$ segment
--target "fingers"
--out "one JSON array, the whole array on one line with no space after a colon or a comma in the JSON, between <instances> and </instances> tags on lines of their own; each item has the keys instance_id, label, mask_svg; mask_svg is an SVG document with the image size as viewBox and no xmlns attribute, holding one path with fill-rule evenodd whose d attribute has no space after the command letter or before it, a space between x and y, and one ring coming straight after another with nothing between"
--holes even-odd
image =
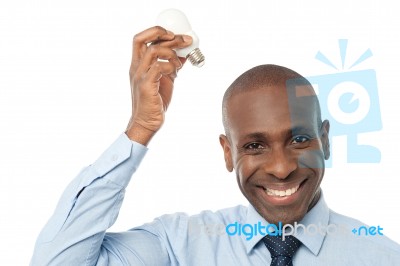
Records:
<instances>
[{"instance_id":1,"label":"fingers","mask_svg":"<svg viewBox=\"0 0 400 266\"><path fill-rule=\"evenodd\" d=\"M172 81L176 78L176 74L177 70L175 66L170 63L157 61L153 64L149 70L143 77L148 81L154 83L158 82L163 76L171 80Z\"/></svg>"},{"instance_id":2,"label":"fingers","mask_svg":"<svg viewBox=\"0 0 400 266\"><path fill-rule=\"evenodd\" d=\"M164 41L173 40L175 36L174 35L173 33L159 26L155 26L155 27L150 28L143 31L135 35L133 39L132 61L132 65L136 63L136 62L140 62L140 60L142 56L146 51L147 47L147 45L153 42L157 42Z\"/></svg>"},{"instance_id":3,"label":"fingers","mask_svg":"<svg viewBox=\"0 0 400 266\"><path fill-rule=\"evenodd\" d=\"M192 37L185 35L175 35L171 32L159 26L155 26L136 34L133 40L133 46L131 66L131 72L136 72L136 69L141 63L142 58L144 57L148 49L155 46L165 47L171 49L176 49L183 48L189 46L192 42Z\"/></svg>"},{"instance_id":4,"label":"fingers","mask_svg":"<svg viewBox=\"0 0 400 266\"><path fill-rule=\"evenodd\" d=\"M143 57L141 62L136 71L135 75L137 78L149 80L150 82L155 83L159 81L162 76L167 76L171 79L174 80L176 76L177 70L181 68L182 64L174 50L165 47L157 46L152 46L147 49L145 54Z\"/></svg>"},{"instance_id":5,"label":"fingers","mask_svg":"<svg viewBox=\"0 0 400 266\"><path fill-rule=\"evenodd\" d=\"M177 49L186 47L192 44L192 37L188 35L175 35L173 39L171 40L158 41L153 43L155 45L159 45L163 47L168 47L172 49Z\"/></svg>"},{"instance_id":6,"label":"fingers","mask_svg":"<svg viewBox=\"0 0 400 266\"><path fill-rule=\"evenodd\" d=\"M181 62L182 65L185 64L185 63L187 59L183 57L178 57L180 62Z\"/></svg>"},{"instance_id":7,"label":"fingers","mask_svg":"<svg viewBox=\"0 0 400 266\"><path fill-rule=\"evenodd\" d=\"M142 61L136 72L140 75L145 72L157 61L161 60L165 60L171 63L176 69L180 69L182 66L182 64L175 52L175 51L169 48L156 45L157 46L151 46L147 49L145 54L142 59Z\"/></svg>"},{"instance_id":8,"label":"fingers","mask_svg":"<svg viewBox=\"0 0 400 266\"><path fill-rule=\"evenodd\" d=\"M135 43L143 44L147 44L153 42L165 40L171 40L174 38L174 34L160 26L154 26L139 33L135 35L134 39Z\"/></svg>"}]
</instances>

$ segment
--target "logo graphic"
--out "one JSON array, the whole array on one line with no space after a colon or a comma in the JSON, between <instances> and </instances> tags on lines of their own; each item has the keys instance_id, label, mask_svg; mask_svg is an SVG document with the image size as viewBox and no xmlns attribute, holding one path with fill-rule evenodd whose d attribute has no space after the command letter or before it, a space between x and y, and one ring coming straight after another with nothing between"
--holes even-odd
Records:
<instances>
[{"instance_id":1,"label":"logo graphic","mask_svg":"<svg viewBox=\"0 0 400 266\"><path fill-rule=\"evenodd\" d=\"M357 229L358 228L354 228L352 231L354 235L359 235L357 236L363 235L368 236L383 235L382 230L384 229L378 225L379 226L371 226L369 227L365 226L361 226Z\"/></svg>"},{"instance_id":2,"label":"logo graphic","mask_svg":"<svg viewBox=\"0 0 400 266\"><path fill-rule=\"evenodd\" d=\"M329 235L334 236L347 235L351 232L356 236L379 236L383 235L383 228L379 226L369 226L349 227L345 224L332 224L322 225L321 223L315 224L309 224L305 225L300 223L295 222L294 224L283 224L281 221L276 224L270 224L260 221L256 223L252 224L247 223L243 224L237 221L229 224L218 223L205 223L201 221L193 220L188 222L187 233L192 236L197 236L204 235L209 237L236 236L243 237L248 241L257 235L264 236L268 235L281 237L284 242L286 237L291 235L298 236L303 234L310 236L323 235L321 236Z\"/></svg>"},{"instance_id":3,"label":"logo graphic","mask_svg":"<svg viewBox=\"0 0 400 266\"><path fill-rule=\"evenodd\" d=\"M343 72L307 77L306 78L315 88L321 107L322 119L328 119L330 123L329 141L332 145L332 138L338 136L347 136L347 163L379 163L381 159L381 154L379 149L370 145L361 145L358 141L358 134L362 133L378 131L382 129L382 125L376 76L375 70L371 69L351 71L352 68L363 62L372 56L372 51L368 49L353 63L347 68L346 57L348 40L344 39L339 39L339 46L342 66L341 67ZM337 70L339 70L322 52L318 51L315 58L321 62ZM339 154L334 154L332 150L330 158L326 163L326 167L332 167L332 159L341 155ZM288 97L294 97L298 100L300 96L292 92ZM294 84L289 84L288 88L291 86L300 86L297 80Z\"/></svg>"},{"instance_id":4,"label":"logo graphic","mask_svg":"<svg viewBox=\"0 0 400 266\"><path fill-rule=\"evenodd\" d=\"M283 225L281 221L277 225L273 224L267 224L263 225L263 223L259 221L258 223L254 224L242 224L238 222L232 223L226 226L226 231L227 235L232 236L236 235L241 236L245 236L247 241L258 235L264 236L268 235L281 237L284 242L287 235L288 236L301 234L305 234L310 236L314 236L318 234L322 235L339 233L340 231L344 232L348 229L344 228L341 228L334 224L330 224L326 226L319 224L310 224L306 226L302 224L295 222L294 225L288 224Z\"/></svg>"}]
</instances>

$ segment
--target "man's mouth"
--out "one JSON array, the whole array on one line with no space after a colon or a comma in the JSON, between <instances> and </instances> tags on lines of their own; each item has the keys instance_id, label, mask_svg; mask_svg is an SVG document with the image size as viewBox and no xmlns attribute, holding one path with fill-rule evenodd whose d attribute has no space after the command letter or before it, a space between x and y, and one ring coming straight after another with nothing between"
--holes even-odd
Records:
<instances>
[{"instance_id":1,"label":"man's mouth","mask_svg":"<svg viewBox=\"0 0 400 266\"><path fill-rule=\"evenodd\" d=\"M300 184L294 187L282 190L278 190L269 188L266 188L265 190L269 196L282 197L289 196L297 192L300 186Z\"/></svg>"}]
</instances>

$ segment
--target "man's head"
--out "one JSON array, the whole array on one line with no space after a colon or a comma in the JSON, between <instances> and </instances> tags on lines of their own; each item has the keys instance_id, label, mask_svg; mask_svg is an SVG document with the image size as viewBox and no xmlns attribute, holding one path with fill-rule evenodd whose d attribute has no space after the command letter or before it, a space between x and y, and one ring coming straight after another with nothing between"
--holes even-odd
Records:
<instances>
[{"instance_id":1,"label":"man's head","mask_svg":"<svg viewBox=\"0 0 400 266\"><path fill-rule=\"evenodd\" d=\"M329 126L329 121L322 122L318 100L310 83L299 74L287 68L274 65L261 65L247 71L237 78L226 91L223 100L223 122L226 134L220 136L220 142L223 148L226 164L228 171L235 170L239 187L244 195L260 214L270 223L276 223L280 221L286 224L301 220L304 216L316 203L320 196L320 184L324 174L324 159L329 159L329 142L328 138Z\"/></svg>"}]
</instances>

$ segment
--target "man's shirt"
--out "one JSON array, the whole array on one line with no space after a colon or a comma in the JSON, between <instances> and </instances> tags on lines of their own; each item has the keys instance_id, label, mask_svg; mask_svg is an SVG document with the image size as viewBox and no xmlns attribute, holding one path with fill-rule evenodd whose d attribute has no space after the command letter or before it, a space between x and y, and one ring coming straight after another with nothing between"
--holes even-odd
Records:
<instances>
[{"instance_id":1,"label":"man's shirt","mask_svg":"<svg viewBox=\"0 0 400 266\"><path fill-rule=\"evenodd\" d=\"M115 222L123 200L125 189L148 149L137 143L130 141L126 135L122 134L101 156L96 162L83 170L69 185L63 194L54 213L38 237L32 260L30 265L158 265L188 265L192 266L229 265L269 265L271 261L270 253L261 240L267 232L274 234L292 233L303 243L294 256L292 264L309 266L318 265L400 265L400 246L386 237L376 227L375 234L371 234L367 226L357 220L335 213L328 208L322 196L318 203L309 211L297 227L288 227L284 230L278 226L271 225L257 213L253 206L239 206L214 212L204 211L199 214L191 216L181 213L160 216L152 222L121 233L105 232Z\"/></svg>"}]
</instances>

